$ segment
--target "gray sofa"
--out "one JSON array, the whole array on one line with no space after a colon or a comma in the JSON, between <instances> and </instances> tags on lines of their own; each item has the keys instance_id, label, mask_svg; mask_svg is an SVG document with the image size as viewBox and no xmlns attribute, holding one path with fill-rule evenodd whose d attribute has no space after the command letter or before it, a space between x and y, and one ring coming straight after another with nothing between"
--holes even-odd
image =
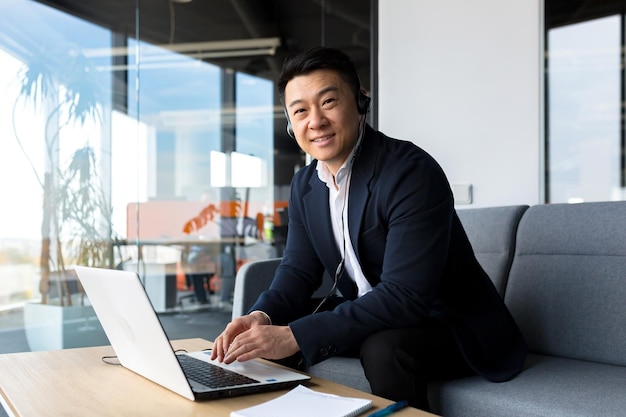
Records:
<instances>
[{"instance_id":1,"label":"gray sofa","mask_svg":"<svg viewBox=\"0 0 626 417\"><path fill-rule=\"evenodd\" d=\"M490 276L527 339L530 351L524 371L513 380L503 383L491 383L477 376L434 383L428 388L432 412L445 416L626 416L626 202L597 202L571 205L560 204L528 206L512 206L457 210L481 264ZM240 269L236 282L233 317L244 314L262 290L268 287L280 259L273 259L246 264ZM369 387L357 359L335 357L311 367L309 373L367 391Z\"/></svg>"}]
</instances>

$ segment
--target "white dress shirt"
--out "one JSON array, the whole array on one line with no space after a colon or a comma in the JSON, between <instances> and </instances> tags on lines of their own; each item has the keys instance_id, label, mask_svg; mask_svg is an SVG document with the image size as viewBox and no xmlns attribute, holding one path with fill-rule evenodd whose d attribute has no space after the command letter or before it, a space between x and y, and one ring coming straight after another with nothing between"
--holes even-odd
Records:
<instances>
[{"instance_id":1,"label":"white dress shirt","mask_svg":"<svg viewBox=\"0 0 626 417\"><path fill-rule=\"evenodd\" d=\"M318 160L317 171L319 179L326 184L329 190L329 202L332 225L335 241L337 244L344 262L345 271L356 284L358 289L357 296L360 297L373 289L365 277L359 263L351 241L348 226L348 200L353 160L353 156L360 143L357 143L351 154L346 160L337 173L336 179L332 174L324 162Z\"/></svg>"}]
</instances>

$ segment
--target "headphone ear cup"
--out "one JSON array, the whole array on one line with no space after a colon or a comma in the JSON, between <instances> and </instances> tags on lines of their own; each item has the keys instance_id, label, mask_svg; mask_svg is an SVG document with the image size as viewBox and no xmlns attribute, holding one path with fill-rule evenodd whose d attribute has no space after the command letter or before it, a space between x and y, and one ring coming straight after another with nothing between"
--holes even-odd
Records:
<instances>
[{"instance_id":1,"label":"headphone ear cup","mask_svg":"<svg viewBox=\"0 0 626 417\"><path fill-rule=\"evenodd\" d=\"M364 94L362 90L359 90L357 98L357 109L360 114L366 114L369 110L371 99L370 97Z\"/></svg>"},{"instance_id":2,"label":"headphone ear cup","mask_svg":"<svg viewBox=\"0 0 626 417\"><path fill-rule=\"evenodd\" d=\"M289 116L287 112L286 107L284 110L284 114L287 122L286 129L287 133L291 138L295 139L295 135L291 124Z\"/></svg>"}]
</instances>

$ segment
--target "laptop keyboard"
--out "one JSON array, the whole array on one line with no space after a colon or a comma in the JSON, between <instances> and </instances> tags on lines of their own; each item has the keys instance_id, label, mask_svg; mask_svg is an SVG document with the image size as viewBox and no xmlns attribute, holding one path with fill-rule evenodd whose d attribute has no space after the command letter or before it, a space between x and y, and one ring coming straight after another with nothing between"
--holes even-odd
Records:
<instances>
[{"instance_id":1,"label":"laptop keyboard","mask_svg":"<svg viewBox=\"0 0 626 417\"><path fill-rule=\"evenodd\" d=\"M248 377L220 367L211 363L186 355L176 355L186 377L211 388L219 388L233 386L243 385L251 383L257 383L258 381Z\"/></svg>"}]
</instances>

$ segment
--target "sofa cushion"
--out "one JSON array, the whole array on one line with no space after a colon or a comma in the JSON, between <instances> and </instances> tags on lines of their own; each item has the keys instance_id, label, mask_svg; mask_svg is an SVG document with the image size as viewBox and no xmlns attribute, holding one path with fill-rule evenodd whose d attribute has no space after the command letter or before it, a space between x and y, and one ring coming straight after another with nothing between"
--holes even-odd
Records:
<instances>
[{"instance_id":1,"label":"sofa cushion","mask_svg":"<svg viewBox=\"0 0 626 417\"><path fill-rule=\"evenodd\" d=\"M512 264L505 295L505 301L527 340L531 352L555 356L614 364L626 366L626 202L599 202L569 205L561 204L534 206L527 210L519 225L515 257Z\"/></svg>"},{"instance_id":2,"label":"sofa cushion","mask_svg":"<svg viewBox=\"0 0 626 417\"><path fill-rule=\"evenodd\" d=\"M528 208L527 204L526 205L508 206L457 210L458 215L469 239L477 259L494 284L500 295L504 295L509 270L514 254L517 228L521 217Z\"/></svg>"},{"instance_id":3,"label":"sofa cushion","mask_svg":"<svg viewBox=\"0 0 626 417\"><path fill-rule=\"evenodd\" d=\"M359 359L346 357L334 357L310 367L307 371L311 375L342 384L366 392L371 392L370 386L365 376Z\"/></svg>"},{"instance_id":4,"label":"sofa cushion","mask_svg":"<svg viewBox=\"0 0 626 417\"><path fill-rule=\"evenodd\" d=\"M429 385L429 399L433 412L449 417L461 416L466 417L478 416L483 417L549 416L553 417L598 416L623 416L626 409L626 396L623 389L626 378L626 371L625 367L537 355L529 355L525 370L514 379L505 383L493 383L479 377L471 377Z\"/></svg>"}]
</instances>

